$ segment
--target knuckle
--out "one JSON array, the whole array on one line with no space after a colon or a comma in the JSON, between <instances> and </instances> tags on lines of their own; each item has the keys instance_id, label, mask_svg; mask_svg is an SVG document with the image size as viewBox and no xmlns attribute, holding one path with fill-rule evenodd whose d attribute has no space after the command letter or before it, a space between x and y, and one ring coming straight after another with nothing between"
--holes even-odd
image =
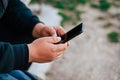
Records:
<instances>
[{"instance_id":1,"label":"knuckle","mask_svg":"<svg viewBox=\"0 0 120 80\"><path fill-rule=\"evenodd\" d=\"M63 50L66 50L66 47L64 47Z\"/></svg>"},{"instance_id":2,"label":"knuckle","mask_svg":"<svg viewBox=\"0 0 120 80\"><path fill-rule=\"evenodd\" d=\"M54 32L54 29L51 27L48 28L50 32Z\"/></svg>"},{"instance_id":3,"label":"knuckle","mask_svg":"<svg viewBox=\"0 0 120 80\"><path fill-rule=\"evenodd\" d=\"M49 28L48 27L44 27L43 30L44 31L49 31Z\"/></svg>"},{"instance_id":4,"label":"knuckle","mask_svg":"<svg viewBox=\"0 0 120 80\"><path fill-rule=\"evenodd\" d=\"M67 46L65 44L64 47L61 49L66 50L67 48Z\"/></svg>"},{"instance_id":5,"label":"knuckle","mask_svg":"<svg viewBox=\"0 0 120 80\"><path fill-rule=\"evenodd\" d=\"M56 52L56 48L51 48L51 52Z\"/></svg>"}]
</instances>

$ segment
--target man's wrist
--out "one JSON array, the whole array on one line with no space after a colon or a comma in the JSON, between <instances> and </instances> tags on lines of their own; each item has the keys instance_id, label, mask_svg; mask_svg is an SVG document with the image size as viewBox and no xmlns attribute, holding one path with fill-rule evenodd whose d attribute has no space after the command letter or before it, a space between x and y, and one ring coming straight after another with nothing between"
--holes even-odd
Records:
<instances>
[{"instance_id":1,"label":"man's wrist","mask_svg":"<svg viewBox=\"0 0 120 80\"><path fill-rule=\"evenodd\" d=\"M34 49L33 49L31 44L27 44L29 53L29 57L28 62L33 62L32 54L34 53Z\"/></svg>"}]
</instances>

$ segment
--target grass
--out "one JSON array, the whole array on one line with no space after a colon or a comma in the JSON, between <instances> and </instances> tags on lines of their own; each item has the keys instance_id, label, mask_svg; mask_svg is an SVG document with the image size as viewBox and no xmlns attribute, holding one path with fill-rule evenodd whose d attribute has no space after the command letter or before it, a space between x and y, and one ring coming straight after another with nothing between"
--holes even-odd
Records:
<instances>
[{"instance_id":1,"label":"grass","mask_svg":"<svg viewBox=\"0 0 120 80\"><path fill-rule=\"evenodd\" d=\"M102 0L98 1L100 2L100 8L102 11L106 11L111 7L111 3L106 0Z\"/></svg>"},{"instance_id":2,"label":"grass","mask_svg":"<svg viewBox=\"0 0 120 80\"><path fill-rule=\"evenodd\" d=\"M70 1L66 0L48 0L46 3L52 4L53 6L61 10L60 11L58 14L63 18L61 22L62 27L64 24L65 23L70 21L71 23L75 24L75 22L81 19L80 17L83 12L82 11L78 11L76 8L78 4L79 6L79 2L81 4L85 4L90 0L68 0ZM73 14L76 16L71 15ZM66 13L67 10L68 13ZM68 14L69 13L71 14Z\"/></svg>"},{"instance_id":3,"label":"grass","mask_svg":"<svg viewBox=\"0 0 120 80\"><path fill-rule=\"evenodd\" d=\"M100 16L96 18L98 19L96 20L105 20L106 18L102 16Z\"/></svg>"},{"instance_id":4,"label":"grass","mask_svg":"<svg viewBox=\"0 0 120 80\"><path fill-rule=\"evenodd\" d=\"M111 18L115 18L119 20L120 20L120 13L116 13L116 14L111 15Z\"/></svg>"},{"instance_id":5,"label":"grass","mask_svg":"<svg viewBox=\"0 0 120 80\"><path fill-rule=\"evenodd\" d=\"M107 1L109 0L99 0L99 3L98 4L92 3L91 6L92 8L96 8L101 10L102 11L106 11L110 8L112 4L109 2Z\"/></svg>"},{"instance_id":6,"label":"grass","mask_svg":"<svg viewBox=\"0 0 120 80\"><path fill-rule=\"evenodd\" d=\"M113 24L109 22L108 23L103 26L103 27L107 29L113 26Z\"/></svg>"},{"instance_id":7,"label":"grass","mask_svg":"<svg viewBox=\"0 0 120 80\"><path fill-rule=\"evenodd\" d=\"M60 11L58 14L63 18L61 22L62 27L66 21L67 23L67 21L72 23L75 24L75 22L79 21L80 19L81 21L81 17L82 13L85 13L82 11L77 10L77 6L81 4L85 5L85 3L86 5L89 1L91 5L91 7L99 9L102 11L106 11L111 7L111 3L109 2L107 1L109 0L100 0L96 1L99 3L97 4L94 3L95 1L92 2L92 0L31 0L31 3L40 2L38 3L44 2L45 4L49 4L55 7L56 9L57 7ZM100 18L100 17L98 18L102 20L105 18Z\"/></svg>"},{"instance_id":8,"label":"grass","mask_svg":"<svg viewBox=\"0 0 120 80\"><path fill-rule=\"evenodd\" d=\"M63 12L59 12L58 14L62 17L61 26L65 25L64 24L64 22L69 21L71 17L69 16Z\"/></svg>"},{"instance_id":9,"label":"grass","mask_svg":"<svg viewBox=\"0 0 120 80\"><path fill-rule=\"evenodd\" d=\"M99 8L99 5L97 4L91 4L90 6L93 8Z\"/></svg>"},{"instance_id":10,"label":"grass","mask_svg":"<svg viewBox=\"0 0 120 80\"><path fill-rule=\"evenodd\" d=\"M112 5L118 8L120 7L120 1L118 0L114 0L113 2L112 0Z\"/></svg>"},{"instance_id":11,"label":"grass","mask_svg":"<svg viewBox=\"0 0 120 80\"><path fill-rule=\"evenodd\" d=\"M48 71L48 72L45 73L46 76L48 76L52 75L52 73Z\"/></svg>"},{"instance_id":12,"label":"grass","mask_svg":"<svg viewBox=\"0 0 120 80\"><path fill-rule=\"evenodd\" d=\"M90 1L91 0L44 0L44 2L44 3L49 4L55 7L56 9L57 7L60 11L58 14L63 18L61 22L62 27L63 26L65 22L70 21L71 23L75 23L77 21L81 19L80 17L83 12L84 11L80 11L75 8L80 4L83 4L84 5ZM32 0L31 3L40 2L38 3L43 2L42 0L41 0ZM67 12L69 13L66 13Z\"/></svg>"},{"instance_id":13,"label":"grass","mask_svg":"<svg viewBox=\"0 0 120 80\"><path fill-rule=\"evenodd\" d=\"M77 0L79 3L84 4L85 4L91 0Z\"/></svg>"},{"instance_id":14,"label":"grass","mask_svg":"<svg viewBox=\"0 0 120 80\"><path fill-rule=\"evenodd\" d=\"M62 2L58 1L60 2L56 2L54 5L54 7L61 9L65 9L66 8L66 4L65 6Z\"/></svg>"},{"instance_id":15,"label":"grass","mask_svg":"<svg viewBox=\"0 0 120 80\"><path fill-rule=\"evenodd\" d=\"M119 41L119 33L115 32L112 32L107 35L109 41L114 43L118 43Z\"/></svg>"},{"instance_id":16,"label":"grass","mask_svg":"<svg viewBox=\"0 0 120 80\"><path fill-rule=\"evenodd\" d=\"M77 10L75 11L77 20L80 20L82 18L80 16L84 13L86 12L82 11L79 11Z\"/></svg>"}]
</instances>

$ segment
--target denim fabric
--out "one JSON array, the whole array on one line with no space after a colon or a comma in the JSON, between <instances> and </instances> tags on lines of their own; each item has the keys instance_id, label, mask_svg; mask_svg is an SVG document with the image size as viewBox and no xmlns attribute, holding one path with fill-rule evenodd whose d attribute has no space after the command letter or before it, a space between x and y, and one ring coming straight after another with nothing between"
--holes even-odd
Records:
<instances>
[{"instance_id":1,"label":"denim fabric","mask_svg":"<svg viewBox=\"0 0 120 80\"><path fill-rule=\"evenodd\" d=\"M12 76L8 74L0 74L0 80L19 80L17 79Z\"/></svg>"},{"instance_id":2,"label":"denim fabric","mask_svg":"<svg viewBox=\"0 0 120 80\"><path fill-rule=\"evenodd\" d=\"M9 73L5 74L0 74L0 80L38 80L36 76L26 71L14 70Z\"/></svg>"}]
</instances>

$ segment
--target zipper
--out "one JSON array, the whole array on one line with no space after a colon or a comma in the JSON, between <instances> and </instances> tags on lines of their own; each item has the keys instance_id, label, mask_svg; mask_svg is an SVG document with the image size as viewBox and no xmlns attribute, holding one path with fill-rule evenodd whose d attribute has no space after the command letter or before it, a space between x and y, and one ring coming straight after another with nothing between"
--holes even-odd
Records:
<instances>
[{"instance_id":1,"label":"zipper","mask_svg":"<svg viewBox=\"0 0 120 80\"><path fill-rule=\"evenodd\" d=\"M4 13L5 9L3 3L3 2L4 1L0 0L0 8L1 6L0 11L0 19L1 19Z\"/></svg>"},{"instance_id":2,"label":"zipper","mask_svg":"<svg viewBox=\"0 0 120 80\"><path fill-rule=\"evenodd\" d=\"M1 19L7 7L8 1L10 0L0 0L1 5L0 3L1 6L0 15L0 19Z\"/></svg>"}]
</instances>

